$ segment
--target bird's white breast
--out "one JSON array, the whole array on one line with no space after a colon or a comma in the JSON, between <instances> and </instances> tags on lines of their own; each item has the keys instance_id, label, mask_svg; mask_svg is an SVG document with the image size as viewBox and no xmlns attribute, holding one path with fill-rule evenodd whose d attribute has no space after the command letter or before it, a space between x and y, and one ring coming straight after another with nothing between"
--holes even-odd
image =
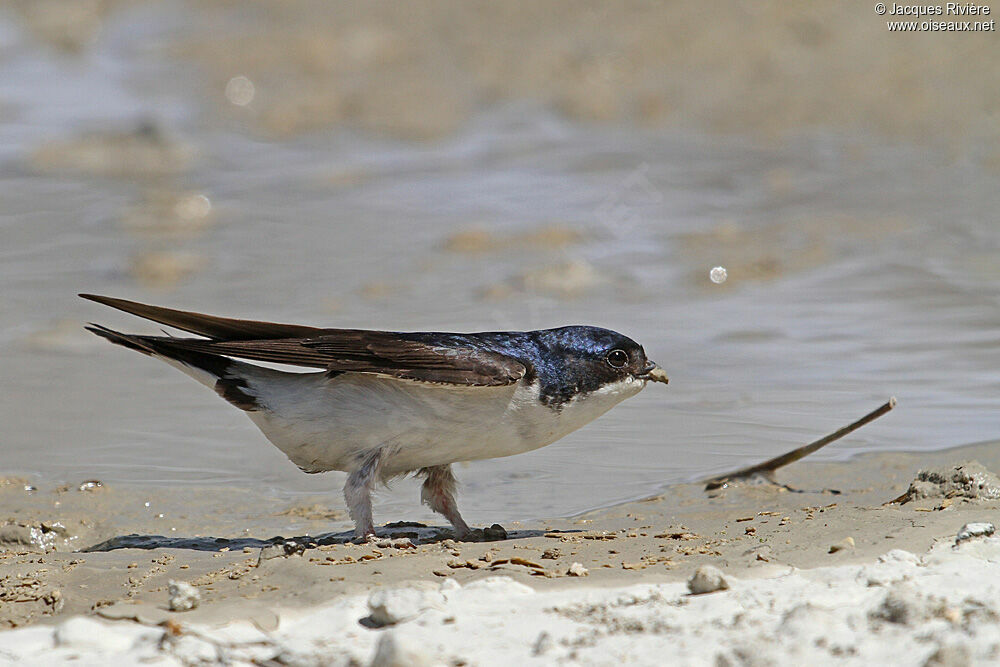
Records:
<instances>
[{"instance_id":1,"label":"bird's white breast","mask_svg":"<svg viewBox=\"0 0 1000 667\"><path fill-rule=\"evenodd\" d=\"M469 460L501 457L529 451L550 444L608 411L613 406L641 390L646 382L632 378L568 400L558 411L539 402L539 385L521 382L502 387L463 387L414 382L371 375L350 373L330 378L324 373L284 373L258 367L248 379L248 392L255 394L266 409L247 413L265 435L295 463L308 472L355 469L367 453L382 447L389 454L382 467L386 475L400 474L423 467Z\"/></svg>"}]
</instances>

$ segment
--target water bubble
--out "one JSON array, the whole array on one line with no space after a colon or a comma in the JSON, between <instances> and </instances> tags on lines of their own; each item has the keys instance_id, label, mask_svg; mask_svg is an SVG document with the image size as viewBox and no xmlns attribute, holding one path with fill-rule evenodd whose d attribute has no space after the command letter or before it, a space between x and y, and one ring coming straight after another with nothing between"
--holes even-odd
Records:
<instances>
[{"instance_id":1,"label":"water bubble","mask_svg":"<svg viewBox=\"0 0 1000 667\"><path fill-rule=\"evenodd\" d=\"M237 106L247 106L253 101L255 94L255 87L252 81L246 76L241 75L231 78L227 83L225 89L225 95L228 101Z\"/></svg>"},{"instance_id":2,"label":"water bubble","mask_svg":"<svg viewBox=\"0 0 1000 667\"><path fill-rule=\"evenodd\" d=\"M727 279L728 276L726 268L722 266L715 266L710 271L710 278L713 283L718 284L724 283Z\"/></svg>"},{"instance_id":3,"label":"water bubble","mask_svg":"<svg viewBox=\"0 0 1000 667\"><path fill-rule=\"evenodd\" d=\"M174 211L177 216L184 220L196 220L204 218L210 213L212 205L210 200L205 194L189 194L184 196L177 201L174 207Z\"/></svg>"}]
</instances>

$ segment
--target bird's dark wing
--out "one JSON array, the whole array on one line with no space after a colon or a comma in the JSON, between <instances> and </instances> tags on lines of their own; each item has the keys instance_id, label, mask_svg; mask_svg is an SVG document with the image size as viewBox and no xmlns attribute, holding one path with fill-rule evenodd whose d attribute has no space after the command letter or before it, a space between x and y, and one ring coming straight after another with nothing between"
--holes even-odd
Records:
<instances>
[{"instance_id":1,"label":"bird's dark wing","mask_svg":"<svg viewBox=\"0 0 1000 667\"><path fill-rule=\"evenodd\" d=\"M339 330L317 337L302 340L302 345L329 358L328 370L373 373L416 381L475 386L499 386L512 384L525 375L526 366L515 358L495 351L483 349L470 341L465 344L456 344L453 340L457 336L447 336L449 342L444 344L445 336L435 343L436 334L403 334L388 332L356 330Z\"/></svg>"},{"instance_id":2,"label":"bird's dark wing","mask_svg":"<svg viewBox=\"0 0 1000 667\"><path fill-rule=\"evenodd\" d=\"M91 295L80 296L160 323L209 337L205 339L150 336L134 336L173 348L275 363L327 369L333 372L351 372L368 373L415 381L468 386L500 386L512 384L524 376L527 367L517 358L478 346L473 335L393 332L346 329L330 329L225 318L152 306L135 302Z\"/></svg>"}]
</instances>

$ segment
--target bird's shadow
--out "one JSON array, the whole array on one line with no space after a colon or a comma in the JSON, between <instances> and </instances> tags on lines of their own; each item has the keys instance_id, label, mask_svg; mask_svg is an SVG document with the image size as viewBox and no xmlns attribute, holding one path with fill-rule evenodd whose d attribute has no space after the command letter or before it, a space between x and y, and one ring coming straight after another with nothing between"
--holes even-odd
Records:
<instances>
[{"instance_id":1,"label":"bird's shadow","mask_svg":"<svg viewBox=\"0 0 1000 667\"><path fill-rule=\"evenodd\" d=\"M106 552L121 549L182 549L201 551L241 550L245 548L262 549L269 547L282 547L289 553L326 545L344 544L354 542L355 538L353 531L291 537L276 536L266 539L247 537L226 538L201 536L193 537L170 537L159 535L128 534L114 537L79 550L83 552ZM492 542L541 536L553 532L578 532L567 531L520 530L508 532L496 524L487 529L475 529L466 539L458 540L451 529L412 522L398 522L379 527L374 545L379 547L379 540L395 540L405 538L415 545L438 543L448 539L467 542Z\"/></svg>"}]
</instances>

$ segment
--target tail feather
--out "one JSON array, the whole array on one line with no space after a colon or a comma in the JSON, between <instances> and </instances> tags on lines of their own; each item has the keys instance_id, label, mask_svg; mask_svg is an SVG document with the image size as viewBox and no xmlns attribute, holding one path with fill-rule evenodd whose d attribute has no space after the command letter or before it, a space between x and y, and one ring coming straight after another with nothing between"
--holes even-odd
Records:
<instances>
[{"instance_id":1,"label":"tail feather","mask_svg":"<svg viewBox=\"0 0 1000 667\"><path fill-rule=\"evenodd\" d=\"M85 329L111 342L147 355L152 355L156 353L150 346L142 342L139 336L133 336L122 333L94 323L88 323Z\"/></svg>"},{"instance_id":2,"label":"tail feather","mask_svg":"<svg viewBox=\"0 0 1000 667\"><path fill-rule=\"evenodd\" d=\"M189 332L215 339L244 340L307 337L319 335L325 330L314 327L227 318L193 312L176 310L127 300L91 294L79 294L80 297L103 304L134 315Z\"/></svg>"},{"instance_id":3,"label":"tail feather","mask_svg":"<svg viewBox=\"0 0 1000 667\"><path fill-rule=\"evenodd\" d=\"M170 338L127 334L99 325L91 323L85 329L115 344L164 360L210 388L233 405L246 411L255 411L261 408L257 398L247 391L248 386L246 380L238 374L239 367L244 365L227 357L209 353L193 351L172 343Z\"/></svg>"}]
</instances>

